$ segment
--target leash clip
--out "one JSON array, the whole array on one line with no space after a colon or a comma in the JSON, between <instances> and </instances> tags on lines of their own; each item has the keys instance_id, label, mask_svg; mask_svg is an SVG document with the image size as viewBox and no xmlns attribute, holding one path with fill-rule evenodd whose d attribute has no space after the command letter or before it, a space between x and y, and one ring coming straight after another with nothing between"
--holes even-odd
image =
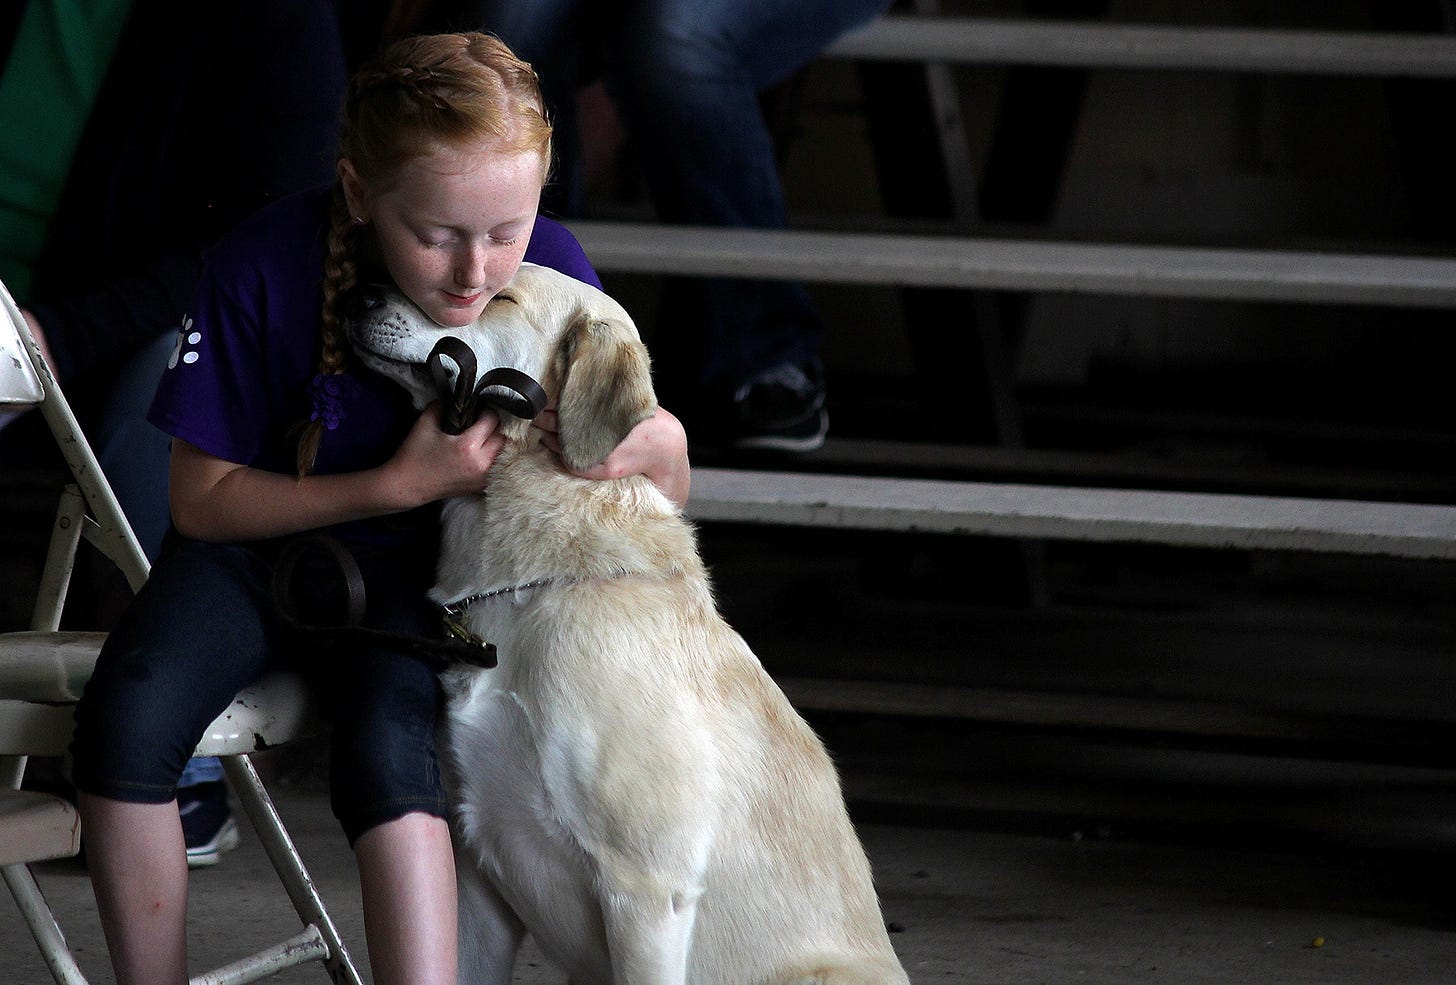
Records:
<instances>
[{"instance_id":1,"label":"leash clip","mask_svg":"<svg viewBox=\"0 0 1456 985\"><path fill-rule=\"evenodd\" d=\"M445 619L445 637L440 639L413 636L368 628L361 625L366 605L364 580L357 561L344 545L325 535L310 535L293 539L285 546L276 562L272 585L275 606L281 618L296 631L323 645L339 646L348 644L386 647L420 660L437 673L457 662L485 669L495 668L497 659L495 646L467 629L458 619L458 613L447 611ZM322 550L336 565L345 582L348 609L343 622L334 624L309 623L295 610L290 594L293 573L300 558L310 550Z\"/></svg>"},{"instance_id":2,"label":"leash clip","mask_svg":"<svg viewBox=\"0 0 1456 985\"><path fill-rule=\"evenodd\" d=\"M472 655L463 656L462 660L475 666L487 669L497 666L496 646L470 630L451 612L447 610L443 615L442 620L446 635L469 649L465 652Z\"/></svg>"}]
</instances>

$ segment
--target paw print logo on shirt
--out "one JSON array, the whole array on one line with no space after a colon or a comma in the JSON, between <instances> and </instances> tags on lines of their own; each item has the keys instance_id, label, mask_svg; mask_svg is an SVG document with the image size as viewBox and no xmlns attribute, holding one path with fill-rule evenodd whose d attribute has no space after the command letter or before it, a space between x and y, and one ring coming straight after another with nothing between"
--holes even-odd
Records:
<instances>
[{"instance_id":1,"label":"paw print logo on shirt","mask_svg":"<svg viewBox=\"0 0 1456 985\"><path fill-rule=\"evenodd\" d=\"M167 364L169 369L175 368L179 362L190 365L198 360L200 355L196 348L186 348L197 345L201 339L201 333L193 330L193 320L188 316L184 316L176 344Z\"/></svg>"}]
</instances>

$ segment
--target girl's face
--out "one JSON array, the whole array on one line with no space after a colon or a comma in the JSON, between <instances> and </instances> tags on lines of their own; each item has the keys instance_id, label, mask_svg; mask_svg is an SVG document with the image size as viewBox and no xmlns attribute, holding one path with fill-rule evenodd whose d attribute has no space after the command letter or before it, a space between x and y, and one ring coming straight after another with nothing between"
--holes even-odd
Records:
<instances>
[{"instance_id":1,"label":"girl's face","mask_svg":"<svg viewBox=\"0 0 1456 985\"><path fill-rule=\"evenodd\" d=\"M348 159L340 161L340 174L351 213L372 223L385 266L396 286L441 327L460 327L473 322L490 299L511 280L522 261L534 224L545 173L545 161L539 152L460 151L441 149L402 164L386 188L372 188L361 179Z\"/></svg>"}]
</instances>

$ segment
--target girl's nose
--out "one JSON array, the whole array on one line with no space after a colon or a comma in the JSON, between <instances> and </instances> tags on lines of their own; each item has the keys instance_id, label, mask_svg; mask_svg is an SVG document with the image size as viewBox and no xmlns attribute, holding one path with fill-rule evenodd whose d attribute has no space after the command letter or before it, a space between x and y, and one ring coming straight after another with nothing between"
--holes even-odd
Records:
<instances>
[{"instance_id":1,"label":"girl's nose","mask_svg":"<svg viewBox=\"0 0 1456 985\"><path fill-rule=\"evenodd\" d=\"M467 289L478 289L485 284L485 250L481 245L472 243L464 247L457 257L454 272L455 285Z\"/></svg>"}]
</instances>

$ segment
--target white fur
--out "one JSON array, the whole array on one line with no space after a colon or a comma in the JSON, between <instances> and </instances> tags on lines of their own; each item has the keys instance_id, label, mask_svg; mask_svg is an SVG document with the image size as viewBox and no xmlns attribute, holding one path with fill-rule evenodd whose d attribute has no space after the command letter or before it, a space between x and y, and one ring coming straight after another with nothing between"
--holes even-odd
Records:
<instances>
[{"instance_id":1,"label":"white fur","mask_svg":"<svg viewBox=\"0 0 1456 985\"><path fill-rule=\"evenodd\" d=\"M749 985L808 982L864 985L908 982L886 935L864 854L844 808L837 775L822 745L717 610L690 525L645 478L593 482L570 475L523 422L507 422L508 439L484 495L447 502L436 601L551 579L547 585L514 591L468 606L467 624L499 649L496 670L456 669L444 675L449 704L441 740L455 802L461 914L461 982L507 984L518 944L528 930L575 985ZM369 362L411 388L421 406L433 396L417 367L443 333L460 335L476 350L481 370L508 364L536 376L561 404L563 455L610 447L653 406L645 353L627 314L606 295L554 271L527 265L473 326L446 332L397 297L354 327L355 344ZM584 364L617 366L606 383L571 376ZM584 317L597 331L578 333Z\"/></svg>"}]
</instances>

